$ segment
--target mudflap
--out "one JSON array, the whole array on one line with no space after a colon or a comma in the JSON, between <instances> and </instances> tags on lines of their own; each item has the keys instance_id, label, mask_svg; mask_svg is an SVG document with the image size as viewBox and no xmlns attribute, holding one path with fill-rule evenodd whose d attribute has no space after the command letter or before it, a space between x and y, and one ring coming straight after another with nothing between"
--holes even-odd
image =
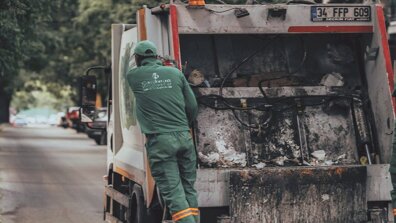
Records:
<instances>
[{"instance_id":1,"label":"mudflap","mask_svg":"<svg viewBox=\"0 0 396 223\"><path fill-rule=\"evenodd\" d=\"M258 170L234 170L230 172L230 210L231 218L233 223L329 223L359 223L367 221L366 181L367 175L367 171L365 166L332 166L328 167L296 167L266 168Z\"/></svg>"}]
</instances>

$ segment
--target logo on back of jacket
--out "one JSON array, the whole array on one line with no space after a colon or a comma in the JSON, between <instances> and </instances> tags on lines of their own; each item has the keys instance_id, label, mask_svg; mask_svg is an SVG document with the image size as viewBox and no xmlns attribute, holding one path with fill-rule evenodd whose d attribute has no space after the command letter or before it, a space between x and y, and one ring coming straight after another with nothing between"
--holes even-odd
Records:
<instances>
[{"instance_id":1,"label":"logo on back of jacket","mask_svg":"<svg viewBox=\"0 0 396 223\"><path fill-rule=\"evenodd\" d=\"M143 91L159 90L161 89L172 88L172 83L171 79L159 80L160 76L156 73L153 73L151 79L152 80L143 81L142 83L142 87Z\"/></svg>"}]
</instances>

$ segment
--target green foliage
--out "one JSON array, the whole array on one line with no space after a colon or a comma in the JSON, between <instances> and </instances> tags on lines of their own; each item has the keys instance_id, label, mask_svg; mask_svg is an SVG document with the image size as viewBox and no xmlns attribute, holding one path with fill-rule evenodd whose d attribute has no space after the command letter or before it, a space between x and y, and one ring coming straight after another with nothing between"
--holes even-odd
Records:
<instances>
[{"instance_id":1,"label":"green foliage","mask_svg":"<svg viewBox=\"0 0 396 223\"><path fill-rule=\"evenodd\" d=\"M17 91L14 105L18 104L18 108L22 108L21 103L35 104L22 98L35 91L41 91L27 87L27 83L39 83L41 90L46 94L50 94L57 98L65 97L64 93L76 103L77 99L78 79L88 67L96 65L111 65L111 23L127 23L132 24L136 23L136 10L145 5L153 7L170 0L0 0L0 101L4 95L4 91L8 96ZM103 75L99 75L99 86L105 86L107 78ZM244 3L246 0L222 0L230 4ZM106 96L106 89L100 87L102 96ZM219 0L208 0L205 2L218 4ZM60 89L70 89L65 91Z\"/></svg>"},{"instance_id":2,"label":"green foliage","mask_svg":"<svg viewBox=\"0 0 396 223\"><path fill-rule=\"evenodd\" d=\"M24 85L21 91L16 91L14 94L14 99L10 105L18 111L36 108L47 108L52 109L56 111L64 111L66 106L72 106L73 104L69 96L73 89L69 86L60 86L56 84L45 84L39 81L27 81Z\"/></svg>"},{"instance_id":3,"label":"green foliage","mask_svg":"<svg viewBox=\"0 0 396 223\"><path fill-rule=\"evenodd\" d=\"M0 80L3 84L3 91L10 93L12 92L12 77L16 75L24 59L26 59L29 54L40 49L39 44L35 43L33 38L26 38L32 36L33 32L32 31L33 25L31 21L36 18L33 11L29 6L41 7L36 1L29 2L29 1L18 0L14 1L10 0L3 0L0 4Z\"/></svg>"},{"instance_id":4,"label":"green foliage","mask_svg":"<svg viewBox=\"0 0 396 223\"><path fill-rule=\"evenodd\" d=\"M11 97L14 92L14 101L18 108L24 107L17 104L22 101L26 102L26 106L32 106L31 100L35 100L33 94L37 95L38 90L30 88L25 85L31 81L45 79L49 83L57 78L54 71L49 69L48 62L54 63L52 59L56 59L56 55L57 51L63 43L63 37L57 32L61 26L58 21L62 18L69 21L70 17L63 14L60 9L65 2L69 3L73 0L60 1L62 0L2 0L0 4L0 100L4 100ZM48 99L49 91L44 91L42 96L43 100ZM28 100L27 102L24 98L24 94ZM63 88L63 85L55 91Z\"/></svg>"}]
</instances>

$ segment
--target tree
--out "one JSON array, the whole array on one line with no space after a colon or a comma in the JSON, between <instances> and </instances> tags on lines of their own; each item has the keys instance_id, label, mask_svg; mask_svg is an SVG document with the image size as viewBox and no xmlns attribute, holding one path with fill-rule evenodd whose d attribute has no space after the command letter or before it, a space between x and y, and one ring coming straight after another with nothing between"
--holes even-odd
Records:
<instances>
[{"instance_id":1,"label":"tree","mask_svg":"<svg viewBox=\"0 0 396 223\"><path fill-rule=\"evenodd\" d=\"M59 89L73 89L73 91L65 91L75 104L78 100L76 92L78 84L78 77L82 75L88 67L96 65L110 65L111 59L111 23L136 23L136 12L143 4L152 7L168 1L156 0L0 0L0 123L8 121L8 108L14 93L18 92L17 96L27 95L33 91L38 91L26 87L26 83L35 83L39 81L40 85L45 85L45 94L49 93L58 98L62 97ZM99 84L105 85L106 78L103 74L99 78ZM229 3L245 2L245 0L224 0ZM208 3L216 3L218 0L207 0ZM14 99L19 103L25 103L22 99ZM105 95L106 91L102 89L102 94Z\"/></svg>"},{"instance_id":2,"label":"tree","mask_svg":"<svg viewBox=\"0 0 396 223\"><path fill-rule=\"evenodd\" d=\"M56 83L50 84L47 83L45 84L38 80L34 81L30 80L24 83L23 90L14 92L14 99L12 102L12 107L19 111L30 109L39 108L46 108L51 109L57 111L63 111L65 110L64 106L72 104L71 100L69 96L72 89L66 86L62 86ZM51 88L57 88L56 95L52 92Z\"/></svg>"},{"instance_id":3,"label":"tree","mask_svg":"<svg viewBox=\"0 0 396 223\"><path fill-rule=\"evenodd\" d=\"M44 67L46 62L44 54L45 47L43 43L40 39L41 32L37 31L41 29L40 24L49 19L46 12L50 12L54 1L48 0L2 0L0 3L0 123L8 122L9 116L9 107L14 89L19 87L21 83L17 80L21 68L28 67L29 70L38 71Z\"/></svg>"},{"instance_id":4,"label":"tree","mask_svg":"<svg viewBox=\"0 0 396 223\"><path fill-rule=\"evenodd\" d=\"M24 89L25 83L31 80L41 80L43 83L50 84L48 91L56 94L58 89L62 89L69 81L68 76L69 64L67 62L67 57L63 57L67 45L68 33L73 25L70 21L76 14L78 4L78 0L2 0L0 3L0 123L7 122L9 117L8 110L12 95L17 91L25 90L28 94L29 89ZM60 88L54 89L50 83L59 83Z\"/></svg>"}]
</instances>

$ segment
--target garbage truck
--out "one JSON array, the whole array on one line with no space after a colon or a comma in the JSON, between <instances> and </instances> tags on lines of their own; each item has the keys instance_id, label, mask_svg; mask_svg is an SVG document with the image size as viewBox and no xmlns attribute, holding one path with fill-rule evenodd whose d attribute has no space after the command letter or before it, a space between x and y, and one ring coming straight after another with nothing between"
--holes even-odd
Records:
<instances>
[{"instance_id":1,"label":"garbage truck","mask_svg":"<svg viewBox=\"0 0 396 223\"><path fill-rule=\"evenodd\" d=\"M297 0L274 4L247 3L242 5L214 4L191 0L187 3L173 2L152 8L143 7L136 12L137 24L113 24L111 29L112 63L111 69L106 69L109 78L107 136L107 170L103 197L104 219L108 222L156 223L171 219L151 175L146 155L145 136L141 133L135 110L135 98L126 79L127 71L136 66L132 52L138 41L149 40L156 44L159 56L167 66L174 66L183 71L195 94L199 105L199 114L191 130L196 148L198 173L196 186L201 214L201 222L264 223L320 222L325 223L392 222L393 216L389 193L392 189L388 172L393 134L395 101L392 97L394 79L382 6L374 2L346 3L319 3ZM95 112L93 103L97 88L95 75L82 76L82 91L81 118L83 122L92 122Z\"/></svg>"}]
</instances>

